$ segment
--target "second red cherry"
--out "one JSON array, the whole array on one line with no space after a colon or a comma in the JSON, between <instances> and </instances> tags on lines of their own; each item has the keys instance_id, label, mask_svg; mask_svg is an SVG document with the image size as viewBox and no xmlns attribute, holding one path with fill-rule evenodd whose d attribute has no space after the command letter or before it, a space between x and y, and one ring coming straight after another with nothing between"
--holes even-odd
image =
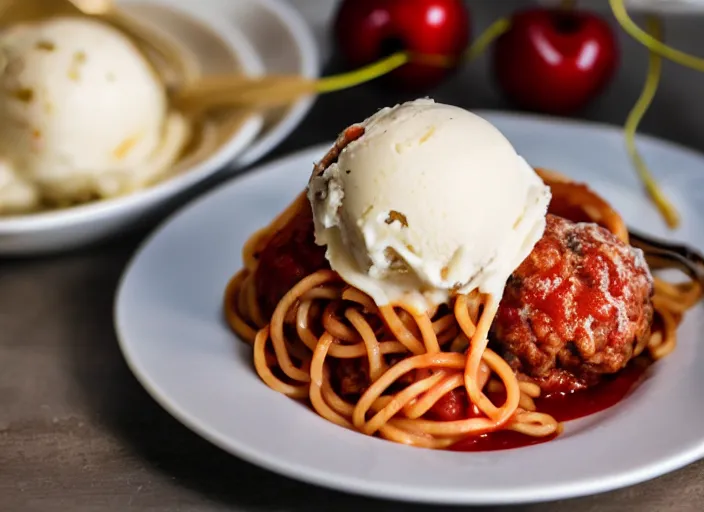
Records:
<instances>
[{"instance_id":1,"label":"second red cherry","mask_svg":"<svg viewBox=\"0 0 704 512\"><path fill-rule=\"evenodd\" d=\"M496 41L493 51L493 66L497 84L510 102L521 108L554 114L569 114L583 108L604 89L614 75L619 59L619 50L615 36L607 22L596 14L582 10L548 9L539 8L522 11L513 16L510 29Z\"/></svg>"}]
</instances>

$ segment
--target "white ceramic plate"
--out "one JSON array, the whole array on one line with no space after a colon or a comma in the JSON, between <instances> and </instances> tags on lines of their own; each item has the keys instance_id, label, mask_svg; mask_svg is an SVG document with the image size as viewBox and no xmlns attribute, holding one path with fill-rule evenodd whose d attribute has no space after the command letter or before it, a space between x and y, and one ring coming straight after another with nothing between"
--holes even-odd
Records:
<instances>
[{"instance_id":1,"label":"white ceramic plate","mask_svg":"<svg viewBox=\"0 0 704 512\"><path fill-rule=\"evenodd\" d=\"M94 202L61 210L55 210L27 215L0 218L0 255L26 255L69 249L101 240L127 230L157 214L168 202L230 163L245 151L255 139L263 125L263 117L253 116L245 121L216 151L191 165L181 165L176 174L148 188L126 196ZM129 12L154 25L168 36L177 37L180 43L196 56L205 72L229 72L238 70L255 76L264 72L264 66L256 51L245 36L234 25L226 23L216 14L199 8L194 1L174 9L169 0L152 0L147 4L130 4L125 6Z\"/></svg>"},{"instance_id":2,"label":"white ceramic plate","mask_svg":"<svg viewBox=\"0 0 704 512\"><path fill-rule=\"evenodd\" d=\"M218 15L223 21L243 33L262 59L267 74L297 74L313 78L319 76L320 61L317 42L310 28L298 12L285 0L162 0L178 7L193 8ZM241 168L251 164L271 151L295 129L312 106L315 97L307 97L297 102L290 107L269 113L265 117L265 125L255 142L235 160L235 168Z\"/></svg>"},{"instance_id":3,"label":"white ceramic plate","mask_svg":"<svg viewBox=\"0 0 704 512\"><path fill-rule=\"evenodd\" d=\"M678 468L704 456L704 404L700 398L704 383L704 347L700 340L704 327L704 310L701 306L690 312L679 331L680 345L674 354L656 365L654 372L630 397L605 412L568 424L565 434L551 442L514 450L484 453L454 453L412 448L350 432L325 421L301 405L268 389L252 371L250 348L235 338L221 320L221 299L226 282L239 267L241 246L251 233L274 217L306 185L312 163L328 148L321 146L282 159L222 186L169 219L143 246L125 272L116 300L115 323L122 350L132 370L158 402L190 428L222 448L246 460L297 479L349 492L410 501L464 504L494 504L551 500L600 492L640 482ZM676 233L669 233L643 196L625 153L620 129L599 125L485 112L532 164L549 167L590 183L622 212L628 223L643 231L678 238L700 248L704 247L704 155L652 138L638 138L645 157L683 212L684 223Z\"/></svg>"}]
</instances>

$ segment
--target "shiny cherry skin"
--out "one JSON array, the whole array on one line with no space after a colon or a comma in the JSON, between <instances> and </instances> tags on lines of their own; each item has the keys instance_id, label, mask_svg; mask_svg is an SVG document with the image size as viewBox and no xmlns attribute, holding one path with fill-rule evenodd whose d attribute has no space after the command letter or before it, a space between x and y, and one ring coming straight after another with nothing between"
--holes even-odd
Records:
<instances>
[{"instance_id":1,"label":"shiny cherry skin","mask_svg":"<svg viewBox=\"0 0 704 512\"><path fill-rule=\"evenodd\" d=\"M507 99L520 108L561 115L575 112L583 108L604 89L611 79L617 67L619 56L618 44L610 26L596 14L582 10L542 9L538 8L522 11L513 16L511 28L496 41L493 54L494 73L498 84Z\"/></svg>"},{"instance_id":2,"label":"shiny cherry skin","mask_svg":"<svg viewBox=\"0 0 704 512\"><path fill-rule=\"evenodd\" d=\"M358 67L375 61L396 51L405 50L419 54L440 55L455 58L463 53L469 43L470 29L469 13L463 0L343 0L337 13L335 24L335 33L339 49L350 67ZM406 89L421 90L434 86L443 80L451 70L450 68L410 62L390 74L396 83Z\"/></svg>"}]
</instances>

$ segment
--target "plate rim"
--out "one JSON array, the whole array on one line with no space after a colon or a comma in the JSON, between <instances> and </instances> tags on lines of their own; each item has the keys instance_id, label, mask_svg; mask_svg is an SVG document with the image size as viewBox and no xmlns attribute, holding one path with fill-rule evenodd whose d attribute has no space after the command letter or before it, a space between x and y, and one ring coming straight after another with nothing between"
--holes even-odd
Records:
<instances>
[{"instance_id":1,"label":"plate rim","mask_svg":"<svg viewBox=\"0 0 704 512\"><path fill-rule=\"evenodd\" d=\"M599 478L519 490L498 496L495 490L484 492L473 490L469 494L460 492L455 488L410 490L402 484L386 483L379 485L359 477L338 477L321 469L301 466L259 454L257 450L211 430L203 422L176 403L172 402L158 384L140 367L140 363L134 359L122 330L121 297L132 270L155 238L169 226L210 200L215 195L222 194L257 175L286 164L290 160L321 156L330 146L331 141L292 152L232 178L188 203L168 217L143 241L125 267L117 286L113 308L113 322L120 349L131 371L156 402L188 428L221 449L248 462L292 479L338 491L385 499L431 504L466 505L496 505L525 504L594 495L637 484L679 469L704 457L704 435L698 444L621 474L616 478ZM551 117L496 110L475 110L479 115L545 122L555 121ZM639 138L704 158L704 154L680 144L656 137L644 135ZM591 121L583 122L576 120L556 118L560 122L599 130L618 131L618 126Z\"/></svg>"}]
</instances>

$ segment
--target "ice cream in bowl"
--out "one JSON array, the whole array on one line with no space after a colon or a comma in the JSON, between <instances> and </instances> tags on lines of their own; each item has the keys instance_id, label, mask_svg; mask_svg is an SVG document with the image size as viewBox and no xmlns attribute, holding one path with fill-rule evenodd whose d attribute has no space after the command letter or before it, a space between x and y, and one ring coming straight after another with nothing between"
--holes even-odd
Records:
<instances>
[{"instance_id":1,"label":"ice cream in bowl","mask_svg":"<svg viewBox=\"0 0 704 512\"><path fill-rule=\"evenodd\" d=\"M113 235L150 216L165 203L233 160L255 137L261 125L261 118L240 112L221 112L197 118L176 108L170 100L160 68L139 45L117 27L92 17L61 15L0 26L0 254L32 253L70 248ZM203 58L203 72L261 74L262 64L254 51L233 25L221 26L219 21L199 13L163 8L169 14L145 21L164 34L176 29L181 44L187 48L189 36L194 40L195 56Z\"/></svg>"},{"instance_id":2,"label":"ice cream in bowl","mask_svg":"<svg viewBox=\"0 0 704 512\"><path fill-rule=\"evenodd\" d=\"M113 27L95 20L66 17L12 27L0 34L0 49L3 67L0 77L0 167L2 174L0 193L0 214L29 213L48 208L66 206L123 195L144 188L162 177L180 157L191 136L192 127L183 115L170 109L162 82L148 61L128 38Z\"/></svg>"}]
</instances>

